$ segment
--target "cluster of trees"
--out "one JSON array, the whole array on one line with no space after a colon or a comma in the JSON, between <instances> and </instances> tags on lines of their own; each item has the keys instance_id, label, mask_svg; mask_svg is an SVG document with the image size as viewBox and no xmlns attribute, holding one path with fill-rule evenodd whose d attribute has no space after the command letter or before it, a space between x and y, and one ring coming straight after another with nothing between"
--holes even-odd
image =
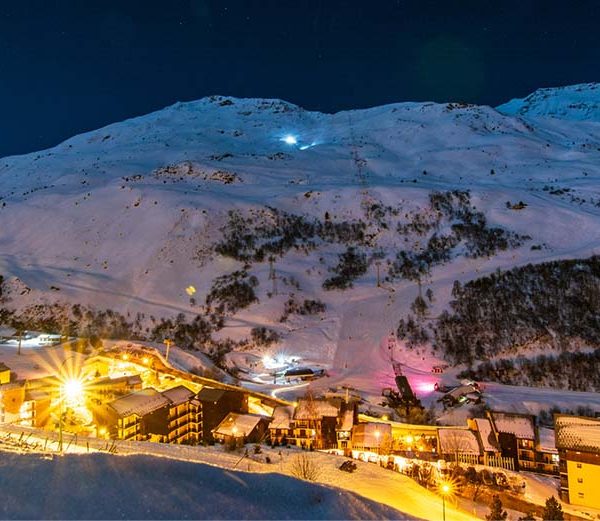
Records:
<instances>
[{"instance_id":1,"label":"cluster of trees","mask_svg":"<svg viewBox=\"0 0 600 521\"><path fill-rule=\"evenodd\" d=\"M547 346L563 351L576 339L581 340L591 347L600 347L600 257L594 256L583 260L564 260L520 267L507 271L498 271L492 275L471 281L463 286L456 280L452 292L454 299L450 304L451 310L443 312L434 327L435 346L443 350L449 359L457 363L471 363L476 359L481 360L498 353L516 352L520 346L535 341ZM575 366L581 365L580 358L567 356L563 359Z\"/></svg>"},{"instance_id":2,"label":"cluster of trees","mask_svg":"<svg viewBox=\"0 0 600 521\"><path fill-rule=\"evenodd\" d=\"M469 369L461 373L460 377L467 377L472 379L494 381L507 384L557 388L578 391L600 392L600 348L590 352L564 352L557 355L539 355L533 358L527 358L520 356L514 359L504 359L483 362L473 369Z\"/></svg>"},{"instance_id":3,"label":"cluster of trees","mask_svg":"<svg viewBox=\"0 0 600 521\"><path fill-rule=\"evenodd\" d=\"M206 304L209 309L216 303L215 309L218 314L228 313L233 314L253 303L259 301L254 290L258 285L258 279L243 269L216 278L206 298Z\"/></svg>"},{"instance_id":4,"label":"cluster of trees","mask_svg":"<svg viewBox=\"0 0 600 521\"><path fill-rule=\"evenodd\" d=\"M326 304L320 300L308 299L304 299L302 303L297 301L294 294L291 294L287 301L284 304L284 312L280 319L281 322L285 322L289 316L293 314L304 315L308 315L310 316L322 313L326 310Z\"/></svg>"},{"instance_id":5,"label":"cluster of trees","mask_svg":"<svg viewBox=\"0 0 600 521\"><path fill-rule=\"evenodd\" d=\"M354 280L366 273L368 265L366 254L351 246L343 253L339 257L338 264L329 270L336 274L323 282L323 288L327 290L340 289L346 289L352 287Z\"/></svg>"},{"instance_id":6,"label":"cluster of trees","mask_svg":"<svg viewBox=\"0 0 600 521\"><path fill-rule=\"evenodd\" d=\"M251 338L256 346L269 346L279 341L281 336L275 331L265 327L261 326L252 328L251 333Z\"/></svg>"},{"instance_id":7,"label":"cluster of trees","mask_svg":"<svg viewBox=\"0 0 600 521\"><path fill-rule=\"evenodd\" d=\"M471 206L470 192L457 190L445 192L432 192L429 197L429 207L413 215L409 223L398 223L397 232L402 235L413 233L423 236L433 232L429 237L424 248L418 251L401 251L396 254L396 258L389 270L389 278L405 278L411 280L418 280L429 273L433 266L447 262L456 254L459 246L463 245L463 254L468 257L475 258L492 255L499 251L517 247L531 237L519 235L501 228L488 226L485 215ZM443 227L449 229L444 233L439 230Z\"/></svg>"},{"instance_id":8,"label":"cluster of trees","mask_svg":"<svg viewBox=\"0 0 600 521\"><path fill-rule=\"evenodd\" d=\"M327 215L324 221L312 217L288 213L274 208L267 208L268 214L261 223L255 224L254 216L244 217L238 210L233 210L228 213L228 223L223 229L223 239L215 245L215 252L245 262L262 262L270 256L275 255L282 256L292 248L310 250L315 248L318 240L328 243L355 244L364 243L366 223L362 220L348 221L332 221Z\"/></svg>"}]
</instances>

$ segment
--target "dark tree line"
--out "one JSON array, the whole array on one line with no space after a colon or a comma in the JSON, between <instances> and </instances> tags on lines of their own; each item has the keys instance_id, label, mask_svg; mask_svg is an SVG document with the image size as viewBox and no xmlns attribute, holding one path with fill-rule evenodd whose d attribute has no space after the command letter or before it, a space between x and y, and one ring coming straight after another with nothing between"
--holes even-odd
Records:
<instances>
[{"instance_id":1,"label":"dark tree line","mask_svg":"<svg viewBox=\"0 0 600 521\"><path fill-rule=\"evenodd\" d=\"M454 299L450 304L450 310L442 313L433 329L435 345L443 351L449 359L457 363L481 360L499 353L517 352L520 345L536 342L564 351L574 339L581 340L593 347L600 347L600 257L594 256L584 260L564 260L525 266L506 271L499 271L489 276L470 281L463 286L455 282L452 294Z\"/></svg>"},{"instance_id":2,"label":"dark tree line","mask_svg":"<svg viewBox=\"0 0 600 521\"><path fill-rule=\"evenodd\" d=\"M555 388L576 391L600 392L600 348L590 352L566 352L556 355L539 355L533 358L518 357L514 359L503 359L495 361L487 361L480 364L475 368L464 371L458 376L462 378L466 377L477 380L494 381L505 384Z\"/></svg>"}]
</instances>

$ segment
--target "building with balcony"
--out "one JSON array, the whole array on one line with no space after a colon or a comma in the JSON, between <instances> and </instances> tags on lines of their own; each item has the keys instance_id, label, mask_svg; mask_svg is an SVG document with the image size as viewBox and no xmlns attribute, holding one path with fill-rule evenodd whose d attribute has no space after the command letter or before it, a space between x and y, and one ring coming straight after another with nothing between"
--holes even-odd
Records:
<instances>
[{"instance_id":1,"label":"building with balcony","mask_svg":"<svg viewBox=\"0 0 600 521\"><path fill-rule=\"evenodd\" d=\"M105 430L110 438L116 439L140 441L147 440L168 443L196 443L200 438L200 402L195 399L194 392L181 385L162 392L149 388L134 392L94 408L94 417L99 430Z\"/></svg>"},{"instance_id":2,"label":"building with balcony","mask_svg":"<svg viewBox=\"0 0 600 521\"><path fill-rule=\"evenodd\" d=\"M600 419L559 414L555 416L555 426L556 446L559 456L560 488L560 499L571 504L600 509L600 494L598 494L598 483L600 483Z\"/></svg>"},{"instance_id":3,"label":"building with balcony","mask_svg":"<svg viewBox=\"0 0 600 521\"><path fill-rule=\"evenodd\" d=\"M294 406L278 406L274 408L273 414L273 418L269 426L270 439L272 443L283 444L287 444L292 436L292 426L294 411Z\"/></svg>"},{"instance_id":4,"label":"building with balcony","mask_svg":"<svg viewBox=\"0 0 600 521\"><path fill-rule=\"evenodd\" d=\"M248 412L248 394L241 391L208 387L203 387L197 395L196 399L200 404L200 410L199 419L201 426L201 440L207 443L214 442L213 431L223 420L230 412L244 413Z\"/></svg>"},{"instance_id":5,"label":"building with balcony","mask_svg":"<svg viewBox=\"0 0 600 521\"><path fill-rule=\"evenodd\" d=\"M326 449L337 448L337 440L336 429L338 425L338 419L342 411L342 406L343 400L339 399L311 398L304 398L299 400L294 412L291 436L289 439L289 443L308 449Z\"/></svg>"}]
</instances>

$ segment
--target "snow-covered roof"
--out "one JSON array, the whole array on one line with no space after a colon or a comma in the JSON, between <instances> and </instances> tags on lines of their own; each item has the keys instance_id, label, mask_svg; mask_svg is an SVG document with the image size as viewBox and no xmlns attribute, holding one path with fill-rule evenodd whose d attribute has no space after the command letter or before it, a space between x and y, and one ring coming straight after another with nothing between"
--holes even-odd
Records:
<instances>
[{"instance_id":1,"label":"snow-covered roof","mask_svg":"<svg viewBox=\"0 0 600 521\"><path fill-rule=\"evenodd\" d=\"M554 429L540 427L538 433L539 431L539 450L546 452L550 452L557 453L555 438L555 433Z\"/></svg>"},{"instance_id":2,"label":"snow-covered roof","mask_svg":"<svg viewBox=\"0 0 600 521\"><path fill-rule=\"evenodd\" d=\"M391 437L392 432L391 425L384 423L370 422L368 423L362 423L355 425L352 429L352 441L353 445L367 447L377 447L386 440L391 440L392 436Z\"/></svg>"},{"instance_id":3,"label":"snow-covered roof","mask_svg":"<svg viewBox=\"0 0 600 521\"><path fill-rule=\"evenodd\" d=\"M514 413L496 412L490 412L491 416L497 432L514 434L517 438L535 440L535 432L534 428L533 417L528 415L522 415Z\"/></svg>"},{"instance_id":4,"label":"snow-covered roof","mask_svg":"<svg viewBox=\"0 0 600 521\"><path fill-rule=\"evenodd\" d=\"M341 420L340 427L339 425L338 430L343 431L351 431L354 424L354 411L348 410L343 413Z\"/></svg>"},{"instance_id":5,"label":"snow-covered roof","mask_svg":"<svg viewBox=\"0 0 600 521\"><path fill-rule=\"evenodd\" d=\"M229 413L225 418L213 431L214 434L218 434L224 436L243 436L248 435L253 431L264 416L252 414L247 414Z\"/></svg>"},{"instance_id":6,"label":"snow-covered roof","mask_svg":"<svg viewBox=\"0 0 600 521\"><path fill-rule=\"evenodd\" d=\"M172 405L178 405L188 401L195 393L183 385L178 386L162 392L162 395L166 397L170 401Z\"/></svg>"},{"instance_id":7,"label":"snow-covered roof","mask_svg":"<svg viewBox=\"0 0 600 521\"><path fill-rule=\"evenodd\" d=\"M485 451L497 451L498 449L497 442L489 419L480 418L476 418L475 421L478 430L480 434L480 437L484 452Z\"/></svg>"},{"instance_id":8,"label":"snow-covered roof","mask_svg":"<svg viewBox=\"0 0 600 521\"><path fill-rule=\"evenodd\" d=\"M220 389L208 387L203 387L198 394L198 399L203 402L217 402L224 395L226 391L224 389Z\"/></svg>"},{"instance_id":9,"label":"snow-covered roof","mask_svg":"<svg viewBox=\"0 0 600 521\"><path fill-rule=\"evenodd\" d=\"M457 452L471 454L481 454L481 449L477 437L473 431L461 428L439 429L440 451L444 454L452 454Z\"/></svg>"},{"instance_id":10,"label":"snow-covered roof","mask_svg":"<svg viewBox=\"0 0 600 521\"><path fill-rule=\"evenodd\" d=\"M556 447L559 449L569 449L600 454L600 419L587 418L575 416L557 415L555 419L555 429Z\"/></svg>"},{"instance_id":11,"label":"snow-covered roof","mask_svg":"<svg viewBox=\"0 0 600 521\"><path fill-rule=\"evenodd\" d=\"M290 429L291 427L290 423L294 413L294 406L278 406L274 408L273 415L273 419L269 427L272 429Z\"/></svg>"},{"instance_id":12,"label":"snow-covered roof","mask_svg":"<svg viewBox=\"0 0 600 521\"><path fill-rule=\"evenodd\" d=\"M123 417L132 415L143 416L160 408L169 404L169 400L153 388L147 388L117 399L107 404L116 411L118 415Z\"/></svg>"},{"instance_id":13,"label":"snow-covered roof","mask_svg":"<svg viewBox=\"0 0 600 521\"><path fill-rule=\"evenodd\" d=\"M320 419L324 417L338 417L340 407L333 402L321 399L300 399L296 408L294 416L294 420L313 419Z\"/></svg>"},{"instance_id":14,"label":"snow-covered roof","mask_svg":"<svg viewBox=\"0 0 600 521\"><path fill-rule=\"evenodd\" d=\"M480 393L478 389L472 385L462 385L448 392L445 396L449 396L457 400L462 396L472 394L476 395L477 398Z\"/></svg>"}]
</instances>

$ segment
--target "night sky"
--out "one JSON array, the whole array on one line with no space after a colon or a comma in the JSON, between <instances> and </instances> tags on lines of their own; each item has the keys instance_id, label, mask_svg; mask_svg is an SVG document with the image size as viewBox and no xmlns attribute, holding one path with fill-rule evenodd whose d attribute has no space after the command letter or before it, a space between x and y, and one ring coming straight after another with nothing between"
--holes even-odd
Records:
<instances>
[{"instance_id":1,"label":"night sky","mask_svg":"<svg viewBox=\"0 0 600 521\"><path fill-rule=\"evenodd\" d=\"M0 0L0 157L47 148L73 135L169 105L214 94L285 99L306 108L330 112L400 101L465 101L495 105L539 88L600 80L600 0L555 1L463 0L414 1L396 0L169 0Z\"/></svg>"}]
</instances>

